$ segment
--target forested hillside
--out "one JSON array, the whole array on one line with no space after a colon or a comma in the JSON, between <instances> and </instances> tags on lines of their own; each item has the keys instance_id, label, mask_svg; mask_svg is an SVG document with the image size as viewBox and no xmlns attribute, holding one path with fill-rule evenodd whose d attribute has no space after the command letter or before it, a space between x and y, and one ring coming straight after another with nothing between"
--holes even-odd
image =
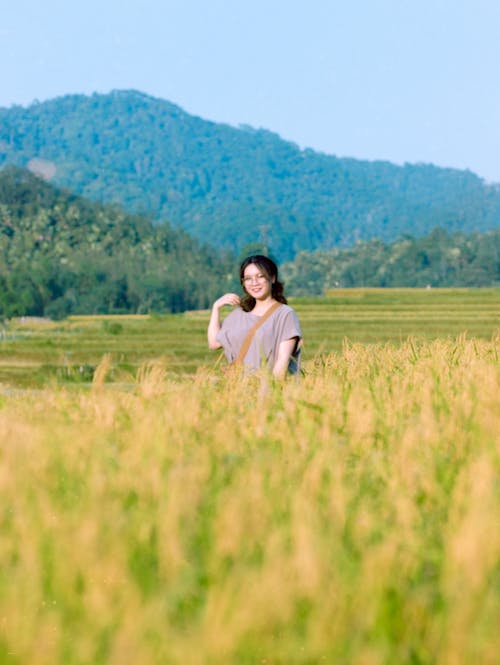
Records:
<instances>
[{"instance_id":1,"label":"forested hillside","mask_svg":"<svg viewBox=\"0 0 500 665\"><path fill-rule=\"evenodd\" d=\"M491 286L500 287L500 229L482 233L450 233L437 229L421 239L407 236L390 244L377 240L360 242L350 249L321 250L298 253L293 262L286 263L282 269L288 291L296 295L321 295L327 289L357 287L482 287Z\"/></svg>"},{"instance_id":2,"label":"forested hillside","mask_svg":"<svg viewBox=\"0 0 500 665\"><path fill-rule=\"evenodd\" d=\"M156 225L147 217L125 213L120 207L90 202L66 190L56 188L25 170L8 167L0 171L0 318L25 315L37 315L58 318L74 313L127 313L172 312L208 307L215 298L229 290L239 291L237 269L238 261L233 253L203 245L167 223ZM379 240L359 242L352 248L300 252L293 261L281 266L289 295L320 295L328 288L364 286L500 286L500 230L471 234L453 233L437 230L422 238L406 237L388 245ZM244 251L263 251L257 245Z\"/></svg>"},{"instance_id":3,"label":"forested hillside","mask_svg":"<svg viewBox=\"0 0 500 665\"><path fill-rule=\"evenodd\" d=\"M173 104L133 91L116 91L106 95L67 96L30 106L0 109L0 166L11 163L38 171L53 182L95 200L119 203L129 212L148 213L157 221L169 220L203 242L239 251L245 244L263 241L279 260L291 259L298 251L333 248L375 238L387 243L407 233L422 237L438 226L450 232L483 231L500 227L500 187L487 185L473 173L424 165L406 165L401 167L385 162L370 162L339 158L301 149L269 131L230 127L191 116Z\"/></svg>"},{"instance_id":4,"label":"forested hillside","mask_svg":"<svg viewBox=\"0 0 500 665\"><path fill-rule=\"evenodd\" d=\"M234 258L222 252L214 252L167 223L155 227L148 218L128 214L116 206L88 202L80 197L47 184L27 171L10 167L0 171L0 318L21 315L42 315L57 318L73 313L123 313L172 312L207 307L223 288L234 288L231 275L234 271Z\"/></svg>"}]
</instances>

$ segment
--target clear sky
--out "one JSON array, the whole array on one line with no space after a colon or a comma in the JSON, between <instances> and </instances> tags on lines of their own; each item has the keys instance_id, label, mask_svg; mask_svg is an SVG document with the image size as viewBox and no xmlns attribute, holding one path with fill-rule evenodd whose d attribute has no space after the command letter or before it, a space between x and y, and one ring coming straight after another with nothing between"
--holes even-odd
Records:
<instances>
[{"instance_id":1,"label":"clear sky","mask_svg":"<svg viewBox=\"0 0 500 665\"><path fill-rule=\"evenodd\" d=\"M219 122L267 128L300 145L336 155L396 162L426 162L474 171L487 180L500 182L500 0L84 0L0 0L0 106L23 105L70 93L108 92L113 89L134 89L174 102L190 113Z\"/></svg>"}]
</instances>

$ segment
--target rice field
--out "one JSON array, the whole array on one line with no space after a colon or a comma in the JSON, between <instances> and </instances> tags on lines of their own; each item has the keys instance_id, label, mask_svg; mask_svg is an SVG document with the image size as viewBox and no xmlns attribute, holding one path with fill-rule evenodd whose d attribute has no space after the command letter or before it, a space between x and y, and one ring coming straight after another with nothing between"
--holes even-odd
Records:
<instances>
[{"instance_id":1,"label":"rice field","mask_svg":"<svg viewBox=\"0 0 500 665\"><path fill-rule=\"evenodd\" d=\"M397 293L353 292L320 301L296 301L307 340L306 374L279 386L264 374L243 379L225 379L203 349L206 312L170 317L118 319L74 319L58 323L22 321L7 326L3 360L7 378L0 399L0 663L39 665L169 665L317 665L497 665L500 646L500 343L497 293L429 302L426 294ZM11 370L31 362L26 373ZM72 375L81 365L88 376ZM174 336L188 330L183 344Z\"/></svg>"},{"instance_id":2,"label":"rice field","mask_svg":"<svg viewBox=\"0 0 500 665\"><path fill-rule=\"evenodd\" d=\"M0 385L35 388L54 383L90 384L95 369L105 354L111 354L113 368L108 374L108 380L123 383L130 382L144 362L161 361L172 375L194 375L200 367L213 367L220 362L220 354L208 351L205 337L210 312L198 311L172 315L134 316L75 316L63 321L50 321L26 318L5 322L0 328ZM327 297L292 299L290 303L297 311L302 325L305 342L304 355L306 364L321 354L341 351L345 338L354 343L400 343L411 337L424 339L451 338L464 334L476 338L489 339L500 330L500 289L349 289L330 292Z\"/></svg>"}]
</instances>

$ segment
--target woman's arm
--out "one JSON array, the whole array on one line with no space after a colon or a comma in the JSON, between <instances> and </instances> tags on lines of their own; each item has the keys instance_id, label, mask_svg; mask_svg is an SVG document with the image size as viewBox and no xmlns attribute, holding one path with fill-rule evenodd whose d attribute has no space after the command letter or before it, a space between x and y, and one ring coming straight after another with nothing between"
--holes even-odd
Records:
<instances>
[{"instance_id":1,"label":"woman's arm","mask_svg":"<svg viewBox=\"0 0 500 665\"><path fill-rule=\"evenodd\" d=\"M220 312L221 308L227 305L233 306L237 306L240 304L240 300L239 296L233 293L227 293L222 296L213 303L210 320L208 328L208 345L209 349L216 349L221 348L222 345L217 341L216 337L221 327L220 318Z\"/></svg>"},{"instance_id":2,"label":"woman's arm","mask_svg":"<svg viewBox=\"0 0 500 665\"><path fill-rule=\"evenodd\" d=\"M284 380L287 374L290 358L295 349L299 339L298 337L294 337L283 341L279 344L277 356L273 368L273 375L279 380Z\"/></svg>"}]
</instances>

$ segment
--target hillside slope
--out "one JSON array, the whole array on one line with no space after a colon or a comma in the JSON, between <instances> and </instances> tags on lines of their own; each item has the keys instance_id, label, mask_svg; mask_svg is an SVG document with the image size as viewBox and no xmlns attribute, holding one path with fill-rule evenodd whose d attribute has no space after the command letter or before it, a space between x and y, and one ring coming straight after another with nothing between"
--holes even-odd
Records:
<instances>
[{"instance_id":1,"label":"hillside slope","mask_svg":"<svg viewBox=\"0 0 500 665\"><path fill-rule=\"evenodd\" d=\"M234 286L229 281L235 259L221 252L215 257L213 250L188 237L186 233L167 224L156 226L147 218L128 214L116 206L94 203L44 182L27 171L9 167L0 171L0 318L26 315L49 316L57 318L73 313L126 313L171 312L208 307L222 289Z\"/></svg>"}]
</instances>

